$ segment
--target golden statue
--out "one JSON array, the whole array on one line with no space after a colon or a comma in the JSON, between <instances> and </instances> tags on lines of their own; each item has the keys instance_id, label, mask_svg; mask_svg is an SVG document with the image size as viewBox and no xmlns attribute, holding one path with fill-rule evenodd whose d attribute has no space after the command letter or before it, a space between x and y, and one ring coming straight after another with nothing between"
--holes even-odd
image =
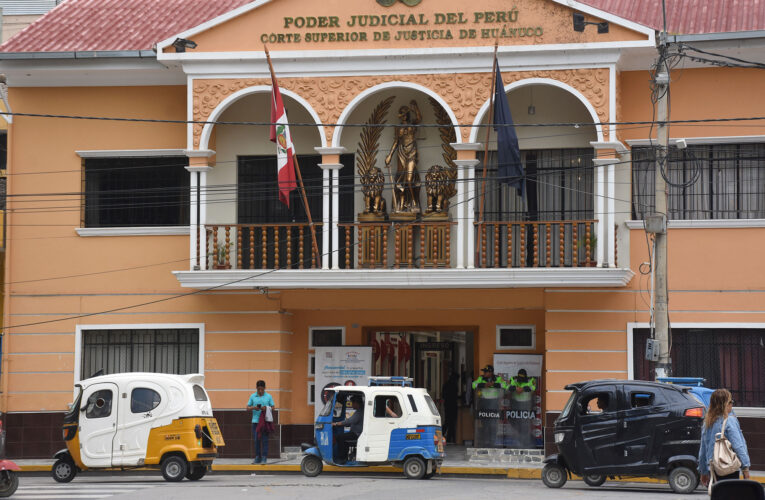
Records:
<instances>
[{"instance_id":1,"label":"golden statue","mask_svg":"<svg viewBox=\"0 0 765 500\"><path fill-rule=\"evenodd\" d=\"M398 157L398 162L393 189L393 212L413 215L420 212L419 198L420 182L417 166L418 157L416 142L416 126L422 121L422 116L416 101L412 100L409 106L401 106L398 114L401 124L394 129L394 139L390 152L384 161L388 168L394 154Z\"/></svg>"}]
</instances>

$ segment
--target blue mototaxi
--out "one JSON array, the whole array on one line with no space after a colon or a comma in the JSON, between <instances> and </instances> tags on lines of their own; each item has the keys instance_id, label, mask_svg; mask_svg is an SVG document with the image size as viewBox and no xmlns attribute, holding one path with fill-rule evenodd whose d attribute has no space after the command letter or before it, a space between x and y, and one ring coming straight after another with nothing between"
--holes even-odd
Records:
<instances>
[{"instance_id":1,"label":"blue mototaxi","mask_svg":"<svg viewBox=\"0 0 765 500\"><path fill-rule=\"evenodd\" d=\"M441 418L436 406L425 389L411 387L411 379L402 377L370 377L370 386L339 386L327 390L327 399L315 422L315 445L303 444L304 455L300 469L307 477L315 477L323 471L323 463L348 467L362 467L374 465L390 465L403 468L406 477L412 479L428 479L438 472L444 457L444 441L441 428ZM356 406L362 414L363 429L355 440L355 434L338 439L343 434L351 431L344 427L332 424L345 421L354 411L351 401L360 399ZM338 456L344 451L338 440L348 444L348 457Z\"/></svg>"}]
</instances>

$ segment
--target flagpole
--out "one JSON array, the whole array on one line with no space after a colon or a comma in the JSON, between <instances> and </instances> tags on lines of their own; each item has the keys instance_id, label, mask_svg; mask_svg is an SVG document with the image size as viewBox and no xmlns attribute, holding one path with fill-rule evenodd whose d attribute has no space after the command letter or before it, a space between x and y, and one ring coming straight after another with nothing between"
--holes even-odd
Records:
<instances>
[{"instance_id":1,"label":"flagpole","mask_svg":"<svg viewBox=\"0 0 765 500\"><path fill-rule=\"evenodd\" d=\"M488 151L491 127L493 121L494 103L494 97L496 90L497 55L498 49L498 40L495 40L494 54L491 87L489 113L486 132L482 178L481 187L481 192L479 204L479 224L483 223L484 213L485 189L486 185L487 171ZM477 264L481 267L481 255L480 250L483 245L483 233L482 226L479 226L479 234L478 245L476 246Z\"/></svg>"},{"instance_id":2,"label":"flagpole","mask_svg":"<svg viewBox=\"0 0 765 500\"><path fill-rule=\"evenodd\" d=\"M309 206L296 151L293 158L298 179L302 199L308 220L312 239L312 245L316 260L315 264L317 269L321 269L320 261L321 255L318 248L316 233ZM266 45L264 45L265 52L272 80L274 83L276 80L269 52Z\"/></svg>"}]
</instances>

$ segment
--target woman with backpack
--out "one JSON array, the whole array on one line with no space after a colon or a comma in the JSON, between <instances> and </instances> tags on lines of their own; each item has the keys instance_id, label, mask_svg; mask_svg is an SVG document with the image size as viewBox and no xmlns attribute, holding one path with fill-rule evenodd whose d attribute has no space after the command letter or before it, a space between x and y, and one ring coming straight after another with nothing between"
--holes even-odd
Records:
<instances>
[{"instance_id":1,"label":"woman with backpack","mask_svg":"<svg viewBox=\"0 0 765 500\"><path fill-rule=\"evenodd\" d=\"M715 481L731 479L739 479L739 469L724 475L720 475L718 462L725 461L724 453L719 450L724 443L718 443L718 451L716 456L715 445L718 435L722 434L730 443L732 449L740 462L740 469L743 473L744 479L749 479L749 473L750 461L745 440L736 416L731 414L734 402L730 392L726 389L718 389L711 395L710 402L703 424L698 462L698 466L701 477L701 481L704 486L708 485L710 477L710 465L717 468L712 471Z\"/></svg>"}]
</instances>

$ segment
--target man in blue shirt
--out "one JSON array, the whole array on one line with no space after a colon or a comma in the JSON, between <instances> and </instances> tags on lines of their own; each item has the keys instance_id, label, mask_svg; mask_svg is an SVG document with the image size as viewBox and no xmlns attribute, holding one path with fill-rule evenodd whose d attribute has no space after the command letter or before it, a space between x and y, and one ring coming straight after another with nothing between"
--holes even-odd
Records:
<instances>
[{"instance_id":1,"label":"man in blue shirt","mask_svg":"<svg viewBox=\"0 0 765 500\"><path fill-rule=\"evenodd\" d=\"M256 392L250 395L247 405L247 410L252 410L252 431L255 447L255 457L253 464L266 463L268 451L268 434L264 433L259 437L256 429L261 415L264 419L266 407L274 408L275 404L272 396L265 391L266 383L262 380L258 380L256 384Z\"/></svg>"}]
</instances>

